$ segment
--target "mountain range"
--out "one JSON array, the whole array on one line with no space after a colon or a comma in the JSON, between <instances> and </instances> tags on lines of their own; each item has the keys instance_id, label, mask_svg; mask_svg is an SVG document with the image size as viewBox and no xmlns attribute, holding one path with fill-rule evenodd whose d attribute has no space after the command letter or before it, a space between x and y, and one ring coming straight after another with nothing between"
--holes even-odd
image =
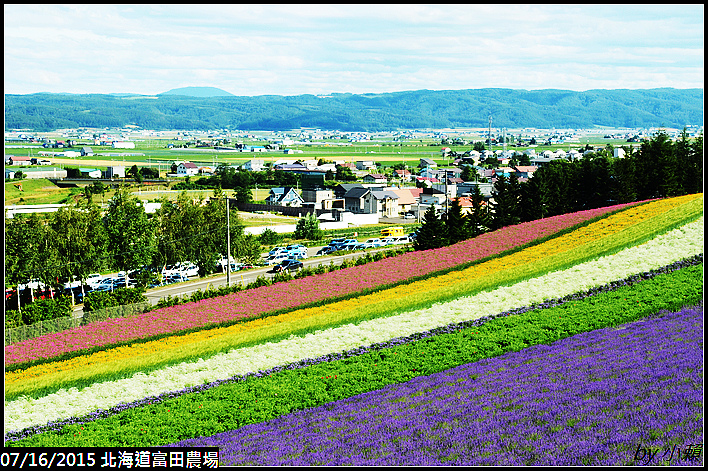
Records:
<instances>
[{"instance_id":1,"label":"mountain range","mask_svg":"<svg viewBox=\"0 0 708 471\"><path fill-rule=\"evenodd\" d=\"M151 96L123 94L62 94L42 93L23 95L5 94L5 129L28 129L44 131L66 128L98 128L131 125L158 130L207 130L211 129L250 130L286 130L308 128L348 131L381 131L403 129L487 128L491 116L494 128L591 128L595 127L634 128L666 127L681 128L687 125L703 125L703 89L588 90L583 92L564 90L523 90L495 88L460 90L425 90L367 94L334 93L324 96L307 95L287 96L274 95L252 96L236 96L215 87L186 87Z\"/></svg>"}]
</instances>

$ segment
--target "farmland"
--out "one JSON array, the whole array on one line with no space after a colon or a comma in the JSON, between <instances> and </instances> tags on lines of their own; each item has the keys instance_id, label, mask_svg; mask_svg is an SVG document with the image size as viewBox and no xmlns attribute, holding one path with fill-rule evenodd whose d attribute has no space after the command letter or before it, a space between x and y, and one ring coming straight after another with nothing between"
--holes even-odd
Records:
<instances>
[{"instance_id":1,"label":"farmland","mask_svg":"<svg viewBox=\"0 0 708 471\"><path fill-rule=\"evenodd\" d=\"M664 448L702 443L702 382L703 204L701 194L645 202L511 226L449 247L413 253L312 278L284 282L224 297L146 313L141 318L108 320L117 337L85 330L6 347L6 446L133 446L197 444L220 447L222 464L288 465L569 464L634 464L636 447ZM670 464L692 464L691 457L679 457Z\"/></svg>"}]
</instances>

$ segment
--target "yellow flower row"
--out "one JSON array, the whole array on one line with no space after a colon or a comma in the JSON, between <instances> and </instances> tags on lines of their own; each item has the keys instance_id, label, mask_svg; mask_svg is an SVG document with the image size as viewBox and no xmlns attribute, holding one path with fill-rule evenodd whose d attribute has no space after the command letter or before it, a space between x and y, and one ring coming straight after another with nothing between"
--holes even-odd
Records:
<instances>
[{"instance_id":1,"label":"yellow flower row","mask_svg":"<svg viewBox=\"0 0 708 471\"><path fill-rule=\"evenodd\" d=\"M696 194L684 197L659 200L642 206L629 209L539 245L462 270L420 281L318 307L297 310L286 314L258 319L230 326L121 347L89 355L6 373L6 392L25 389L20 383L33 383L35 387L48 386L57 381L65 382L148 368L170 361L180 360L212 354L228 349L257 343L282 335L298 332L317 330L331 325L414 309L420 306L465 295L517 279L533 276L565 263L617 246L618 242L603 249L603 243L621 232L659 216L670 214L675 208L697 201ZM590 245L601 248L588 251Z\"/></svg>"}]
</instances>

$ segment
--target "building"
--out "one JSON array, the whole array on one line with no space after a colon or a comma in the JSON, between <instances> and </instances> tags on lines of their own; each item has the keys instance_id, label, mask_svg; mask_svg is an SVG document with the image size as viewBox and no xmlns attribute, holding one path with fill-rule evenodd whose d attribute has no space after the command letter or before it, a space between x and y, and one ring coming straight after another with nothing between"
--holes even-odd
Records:
<instances>
[{"instance_id":1,"label":"building","mask_svg":"<svg viewBox=\"0 0 708 471\"><path fill-rule=\"evenodd\" d=\"M94 154L94 153L91 147L85 146L86 147L82 147L80 155L83 156L93 156Z\"/></svg>"},{"instance_id":2,"label":"building","mask_svg":"<svg viewBox=\"0 0 708 471\"><path fill-rule=\"evenodd\" d=\"M398 195L391 191L385 190L370 190L364 197L364 213L377 214L381 217L398 217L399 214Z\"/></svg>"},{"instance_id":3,"label":"building","mask_svg":"<svg viewBox=\"0 0 708 471\"><path fill-rule=\"evenodd\" d=\"M425 158L421 158L418 167L421 168L431 167L432 168L436 168L437 166L436 162L435 162L431 159Z\"/></svg>"},{"instance_id":4,"label":"building","mask_svg":"<svg viewBox=\"0 0 708 471\"><path fill-rule=\"evenodd\" d=\"M112 147L118 149L116 148L134 149L135 147L135 143L131 141L113 141L111 145L112 145Z\"/></svg>"},{"instance_id":5,"label":"building","mask_svg":"<svg viewBox=\"0 0 708 471\"><path fill-rule=\"evenodd\" d=\"M114 178L125 178L125 167L123 166L108 166L105 172L105 178L113 179Z\"/></svg>"},{"instance_id":6,"label":"building","mask_svg":"<svg viewBox=\"0 0 708 471\"><path fill-rule=\"evenodd\" d=\"M366 183L380 183L385 184L387 183L387 179L385 175L381 174L368 174L363 177L363 181Z\"/></svg>"},{"instance_id":7,"label":"building","mask_svg":"<svg viewBox=\"0 0 708 471\"><path fill-rule=\"evenodd\" d=\"M303 205L304 201L294 188L290 187L279 187L271 189L268 196L265 201L269 204L284 206L294 206L298 207Z\"/></svg>"},{"instance_id":8,"label":"building","mask_svg":"<svg viewBox=\"0 0 708 471\"><path fill-rule=\"evenodd\" d=\"M79 171L82 178L101 178L102 174L100 170L92 168L79 168Z\"/></svg>"},{"instance_id":9,"label":"building","mask_svg":"<svg viewBox=\"0 0 708 471\"><path fill-rule=\"evenodd\" d=\"M31 165L31 157L27 156L9 156L10 164L11 165Z\"/></svg>"},{"instance_id":10,"label":"building","mask_svg":"<svg viewBox=\"0 0 708 471\"><path fill-rule=\"evenodd\" d=\"M192 176L197 175L198 171L197 165L191 162L181 162L177 167L177 176Z\"/></svg>"},{"instance_id":11,"label":"building","mask_svg":"<svg viewBox=\"0 0 708 471\"><path fill-rule=\"evenodd\" d=\"M356 164L356 169L359 170L369 170L376 169L376 164L372 161L357 161Z\"/></svg>"},{"instance_id":12,"label":"building","mask_svg":"<svg viewBox=\"0 0 708 471\"><path fill-rule=\"evenodd\" d=\"M262 171L265 169L264 160L262 159L251 159L243 164L243 168L244 170L253 171Z\"/></svg>"}]
</instances>

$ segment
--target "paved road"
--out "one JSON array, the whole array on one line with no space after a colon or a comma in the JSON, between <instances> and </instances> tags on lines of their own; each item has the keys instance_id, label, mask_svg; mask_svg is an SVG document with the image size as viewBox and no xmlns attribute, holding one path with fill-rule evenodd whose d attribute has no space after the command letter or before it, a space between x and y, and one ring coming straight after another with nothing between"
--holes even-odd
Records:
<instances>
[{"instance_id":1,"label":"paved road","mask_svg":"<svg viewBox=\"0 0 708 471\"><path fill-rule=\"evenodd\" d=\"M227 274L219 274L201 278L196 278L190 281L146 290L145 295L150 303L154 305L162 298L170 296L181 296L188 295L198 290L205 290L212 287L226 286ZM335 265L340 265L343 260L363 256L364 251L356 251L334 256L314 256L321 247L310 247L308 251L308 259L302 260L304 266L316 266L320 264L329 265L332 260ZM230 274L230 284L239 284L246 285L262 275L271 278L275 275L270 271L272 267L263 267ZM76 305L73 312L74 317L83 317L83 305ZM391 246L368 251L373 252L383 250L390 250Z\"/></svg>"}]
</instances>

